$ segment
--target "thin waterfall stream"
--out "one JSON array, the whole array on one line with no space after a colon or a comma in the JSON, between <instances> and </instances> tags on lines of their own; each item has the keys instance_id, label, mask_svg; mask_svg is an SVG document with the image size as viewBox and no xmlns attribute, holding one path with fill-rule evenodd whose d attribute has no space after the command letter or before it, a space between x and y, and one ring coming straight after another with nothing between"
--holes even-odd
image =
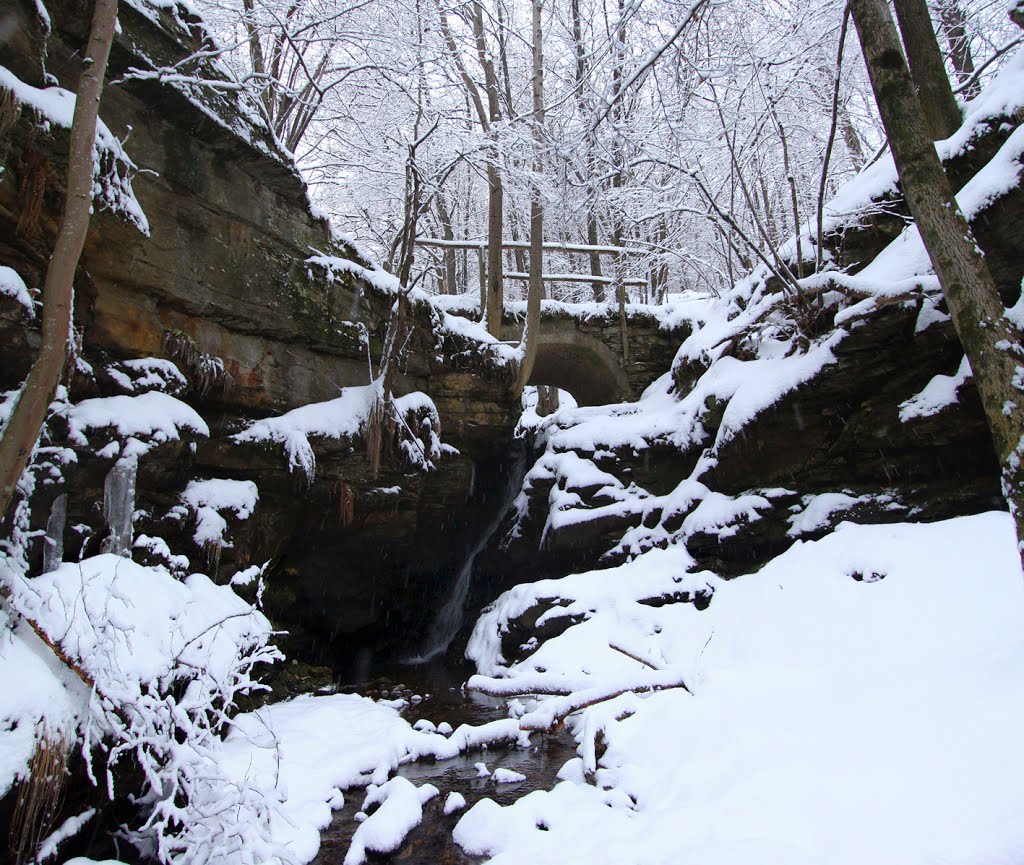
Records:
<instances>
[{"instance_id":1,"label":"thin waterfall stream","mask_svg":"<svg viewBox=\"0 0 1024 865\"><path fill-rule=\"evenodd\" d=\"M421 664L445 652L455 639L464 624L466 603L472 584L475 564L478 556L488 545L501 525L504 517L521 488L528 466L526 449L519 448L508 470L500 499L500 504L494 515L476 540L458 573L447 599L432 622L420 653L406 661L410 664Z\"/></svg>"}]
</instances>

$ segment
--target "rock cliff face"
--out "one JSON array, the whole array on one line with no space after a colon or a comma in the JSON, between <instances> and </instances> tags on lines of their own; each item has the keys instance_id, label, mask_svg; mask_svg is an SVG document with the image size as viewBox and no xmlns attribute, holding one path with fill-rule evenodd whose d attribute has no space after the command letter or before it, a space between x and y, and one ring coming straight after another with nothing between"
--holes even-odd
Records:
<instances>
[{"instance_id":1,"label":"rock cliff face","mask_svg":"<svg viewBox=\"0 0 1024 865\"><path fill-rule=\"evenodd\" d=\"M291 470L279 444L238 445L229 438L253 420L337 397L340 389L369 383L368 359L378 360L394 297L385 277L311 213L302 180L241 102L215 89L137 80L107 85L100 115L138 168L131 183L149 226L148 235L116 213L100 210L94 217L76 281L75 327L83 350L67 379L69 402L169 389L201 414L210 435L179 428L177 438L150 446L139 465L136 533L174 538L174 551L226 573L270 560L277 568L266 597L280 624L311 626L328 635L415 623L425 609L408 598L435 598L438 587L417 581L452 570L459 544L450 544L490 504L473 491L473 477L496 469L490 456L509 442L518 407L505 395L508 375L467 341L438 329L437 313L421 301L411 305L409 343L395 392L425 391L433 399L443 423L439 436L458 451L445 452L425 473L394 452L373 478L360 436L311 438L317 466L311 479ZM10 88L2 89L12 118L0 131L0 264L13 268L30 288L41 285L56 229L65 167L66 132L10 98ZM33 524L44 526L52 499L64 491L70 495L65 544L68 554L97 549L104 535L103 484L116 455L96 455L106 441L72 442L63 418L50 423L48 443L65 448L62 484L39 484L33 502ZM64 88L74 90L79 70L75 51L85 39L89 12L70 2L48 2L55 30L47 36L31 2L22 2L6 13L14 36L0 45L0 61L28 85L44 87L43 62ZM200 48L205 34L182 8L122 4L108 80L174 62ZM179 494L193 478L253 479L259 487L259 502L248 521L231 524L222 548L203 550L193 538L194 518L181 515ZM0 294L0 387L8 391L19 386L30 365L38 326L10 296ZM139 358L171 359L185 377L180 383L144 381L123 365ZM203 77L218 78L216 67L205 67Z\"/></svg>"}]
</instances>

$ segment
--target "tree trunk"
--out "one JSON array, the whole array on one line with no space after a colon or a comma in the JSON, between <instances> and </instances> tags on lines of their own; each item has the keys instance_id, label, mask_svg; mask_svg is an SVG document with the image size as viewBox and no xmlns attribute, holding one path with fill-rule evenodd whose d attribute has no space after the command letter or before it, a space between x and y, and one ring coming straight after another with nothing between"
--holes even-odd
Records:
<instances>
[{"instance_id":1,"label":"tree trunk","mask_svg":"<svg viewBox=\"0 0 1024 865\"><path fill-rule=\"evenodd\" d=\"M456 250L452 249L443 250L443 268L445 287L444 293L453 295L462 293L457 281ZM439 192L435 198L435 204L442 233L442 237L446 240L455 240L451 216L443 195Z\"/></svg>"},{"instance_id":2,"label":"tree trunk","mask_svg":"<svg viewBox=\"0 0 1024 865\"><path fill-rule=\"evenodd\" d=\"M483 10L479 0L474 0L471 6L472 25L479 61L483 70L489 120L488 129L492 142L487 168L488 200L487 300L486 320L488 332L500 337L503 308L503 186L499 164L500 158L494 125L501 120L498 77L486 43Z\"/></svg>"},{"instance_id":3,"label":"tree trunk","mask_svg":"<svg viewBox=\"0 0 1024 865\"><path fill-rule=\"evenodd\" d=\"M850 0L850 7L860 39L875 96L901 182L901 186L944 293L953 322L973 372L1002 471L1002 490L1016 525L1018 540L1024 539L1024 492L1021 459L1024 431L1024 398L1014 382L1021 365L1020 335L1007 319L994 281L967 222L955 202L953 192L922 119L922 110L901 54L896 29L884 0Z\"/></svg>"},{"instance_id":4,"label":"tree trunk","mask_svg":"<svg viewBox=\"0 0 1024 865\"><path fill-rule=\"evenodd\" d=\"M534 178L531 202L529 276L526 320L521 345L523 354L513 393L520 395L532 374L538 350L541 304L543 293L543 244L544 214L542 196L539 179L544 169L543 148L544 144L543 55L541 24L542 0L532 0L532 85L534 153Z\"/></svg>"},{"instance_id":5,"label":"tree trunk","mask_svg":"<svg viewBox=\"0 0 1024 865\"><path fill-rule=\"evenodd\" d=\"M581 118L587 118L593 113L593 107L587 97L584 89L588 72L587 55L583 42L582 27L582 19L579 0L570 0L574 56L575 60L574 80L577 105ZM588 245L595 246L599 244L596 192L593 186L593 178L596 173L594 154L594 133L589 124L585 139L587 151L586 157L588 189L586 199L587 216L586 241ZM592 284L593 297L595 302L601 303L605 302L605 283L600 279L603 275L600 255L592 252L589 257L591 275L598 278Z\"/></svg>"},{"instance_id":6,"label":"tree trunk","mask_svg":"<svg viewBox=\"0 0 1024 865\"><path fill-rule=\"evenodd\" d=\"M975 70L974 61L966 26L967 17L958 0L939 0L938 9L941 23L949 48L951 62L956 73L958 85L962 85L973 77ZM976 82L963 92L965 100L973 99L980 90L980 85Z\"/></svg>"},{"instance_id":7,"label":"tree trunk","mask_svg":"<svg viewBox=\"0 0 1024 865\"><path fill-rule=\"evenodd\" d=\"M487 170L488 198L488 232L486 286L486 329L495 336L500 337L503 309L503 280L504 268L502 244L503 222L503 188L500 172L493 160L488 163Z\"/></svg>"},{"instance_id":8,"label":"tree trunk","mask_svg":"<svg viewBox=\"0 0 1024 865\"><path fill-rule=\"evenodd\" d=\"M864 166L866 159L860 137L844 104L840 103L838 110L839 120L842 130L844 143L855 171L859 171Z\"/></svg>"},{"instance_id":9,"label":"tree trunk","mask_svg":"<svg viewBox=\"0 0 1024 865\"><path fill-rule=\"evenodd\" d=\"M624 110L620 101L624 86L624 69L626 49L625 8L625 0L618 0L618 19L615 32L613 53L615 58L612 76L612 117L614 126L622 121ZM629 345L628 322L626 307L627 299L627 291L623 280L622 261L617 259L614 263L615 275L615 298L618 308L623 363L629 363ZM612 179L612 186L616 191L624 186L624 174L625 154L621 136L617 136L614 149L616 167ZM612 234L614 246L622 246L624 236L621 213L617 210L614 219L614 226ZM616 202L616 208L621 207L620 203Z\"/></svg>"},{"instance_id":10,"label":"tree trunk","mask_svg":"<svg viewBox=\"0 0 1024 865\"><path fill-rule=\"evenodd\" d=\"M594 302L601 303L605 302L605 283L599 279L603 276L600 254L596 253L589 253L590 271L591 275L598 278L592 285ZM599 245L598 226L597 220L593 211L594 203L592 199L588 215L587 224L587 244L593 246Z\"/></svg>"},{"instance_id":11,"label":"tree trunk","mask_svg":"<svg viewBox=\"0 0 1024 865\"><path fill-rule=\"evenodd\" d=\"M476 111L481 127L491 141L486 173L488 190L488 242L485 268L481 268L481 317L492 334L499 337L503 310L503 283L502 238L503 190L499 162L498 144L493 129L493 123L501 119L497 77L487 48L483 20L483 11L479 0L474 0L470 7L469 14L479 61L484 72L487 107L486 111L477 85L463 62L443 8L438 0L434 0L445 45L452 57L467 94Z\"/></svg>"},{"instance_id":12,"label":"tree trunk","mask_svg":"<svg viewBox=\"0 0 1024 865\"><path fill-rule=\"evenodd\" d=\"M917 91L924 117L933 140L948 138L962 124L962 116L951 89L940 50L938 46L926 0L893 0L913 83Z\"/></svg>"},{"instance_id":13,"label":"tree trunk","mask_svg":"<svg viewBox=\"0 0 1024 865\"><path fill-rule=\"evenodd\" d=\"M0 516L5 514L14 496L17 484L28 463L64 369L72 320L72 292L73 280L89 225L98 109L117 16L117 0L96 0L89 39L84 58L84 67L79 84L70 135L67 188L60 227L45 279L43 298L42 343L39 353L0 442Z\"/></svg>"}]
</instances>

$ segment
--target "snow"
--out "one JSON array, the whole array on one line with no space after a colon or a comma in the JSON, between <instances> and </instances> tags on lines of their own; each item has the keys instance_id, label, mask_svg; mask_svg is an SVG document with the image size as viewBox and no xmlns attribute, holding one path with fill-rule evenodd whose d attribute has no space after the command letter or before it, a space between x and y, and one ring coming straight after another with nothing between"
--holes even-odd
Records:
<instances>
[{"instance_id":1,"label":"snow","mask_svg":"<svg viewBox=\"0 0 1024 865\"><path fill-rule=\"evenodd\" d=\"M491 775L491 779L497 784L503 784L518 783L526 780L527 776L521 773L502 767L498 767Z\"/></svg>"},{"instance_id":2,"label":"snow","mask_svg":"<svg viewBox=\"0 0 1024 865\"><path fill-rule=\"evenodd\" d=\"M339 279L339 274L351 274L366 281L379 290L387 294L396 294L403 290L398 278L374 263L369 267L347 258L328 255L318 252L306 259L306 265L321 267L324 271L328 282L332 283Z\"/></svg>"},{"instance_id":3,"label":"snow","mask_svg":"<svg viewBox=\"0 0 1024 865\"><path fill-rule=\"evenodd\" d=\"M790 527L786 534L792 537L799 537L829 525L830 518L834 513L847 511L857 505L871 500L869 496L854 497L845 493L826 493L818 495L805 497L802 509L789 518Z\"/></svg>"},{"instance_id":4,"label":"snow","mask_svg":"<svg viewBox=\"0 0 1024 865\"><path fill-rule=\"evenodd\" d=\"M94 201L107 207L128 219L144 235L149 236L148 222L132 188L132 176L138 169L124 150L120 141L98 116L95 142L92 197ZM33 108L45 122L66 129L71 129L76 97L74 93L58 87L37 88L24 82L8 69L0 65L0 87L10 90L20 102ZM114 167L104 172L102 165L104 155L109 157Z\"/></svg>"},{"instance_id":5,"label":"snow","mask_svg":"<svg viewBox=\"0 0 1024 865\"><path fill-rule=\"evenodd\" d=\"M147 550L151 556L159 560L173 573L186 573L190 564L187 556L172 553L167 543L163 538L142 534L133 541L133 548Z\"/></svg>"},{"instance_id":6,"label":"snow","mask_svg":"<svg viewBox=\"0 0 1024 865\"><path fill-rule=\"evenodd\" d=\"M96 813L95 808L89 808L78 815L67 818L53 833L43 840L39 847L37 860L41 862L55 856L61 843L77 834Z\"/></svg>"},{"instance_id":7,"label":"snow","mask_svg":"<svg viewBox=\"0 0 1024 865\"><path fill-rule=\"evenodd\" d=\"M135 396L122 395L88 399L71 406L66 415L69 428L69 438L74 444L90 447L89 434L94 431L111 429L124 440L121 444L113 442L111 457L120 453L122 457L143 456L159 444L180 440L185 432L205 438L209 436L209 428L195 410L185 403L165 393L151 391Z\"/></svg>"},{"instance_id":8,"label":"snow","mask_svg":"<svg viewBox=\"0 0 1024 865\"><path fill-rule=\"evenodd\" d=\"M341 388L340 396L333 400L301 406L282 415L257 421L233 437L234 442L276 442L283 446L291 471L300 470L311 480L315 473L316 458L308 437L315 436L338 440L355 438L364 431L374 402L383 397L383 384L379 378L367 386ZM439 437L440 418L432 399L421 391L391 399L392 406L407 434L402 437L400 447L411 465L426 469L433 467L431 461L439 457L444 449ZM426 424L414 419L421 414L426 414Z\"/></svg>"},{"instance_id":9,"label":"snow","mask_svg":"<svg viewBox=\"0 0 1024 865\"><path fill-rule=\"evenodd\" d=\"M85 857L76 857L66 861L64 865L126 865L119 860L108 859L102 860L96 860Z\"/></svg>"},{"instance_id":10,"label":"snow","mask_svg":"<svg viewBox=\"0 0 1024 865\"><path fill-rule=\"evenodd\" d=\"M359 842L365 849L378 850L377 844L407 831L423 802L438 791L429 785L410 791L404 778L387 779L400 764L418 758L449 759L469 748L500 739L529 742L516 721L507 718L477 727L462 725L449 739L432 732L415 730L400 714L404 702L377 701L354 695L303 696L237 716L225 742L222 759L224 771L242 785L253 784L268 798L281 798L280 811L272 818L271 833L275 842L288 848L299 863L313 859L319 847L319 831L328 825L339 790L366 784L378 784L388 801L364 823L372 825ZM364 809L383 799L367 798Z\"/></svg>"},{"instance_id":11,"label":"snow","mask_svg":"<svg viewBox=\"0 0 1024 865\"><path fill-rule=\"evenodd\" d=\"M966 151L980 131L988 122L1004 118L1011 118L1024 107L1024 96L1020 85L1024 70L1024 51L1018 50L1009 56L994 77L973 100L966 105L963 124L957 132L947 140L937 145L940 155L944 158Z\"/></svg>"},{"instance_id":12,"label":"snow","mask_svg":"<svg viewBox=\"0 0 1024 865\"><path fill-rule=\"evenodd\" d=\"M14 624L6 610L0 612L0 795L5 794L16 780L27 777L29 761L34 751L37 729L45 729L54 734L72 733L88 699L88 692L84 685L67 671L25 623Z\"/></svg>"},{"instance_id":13,"label":"snow","mask_svg":"<svg viewBox=\"0 0 1024 865\"><path fill-rule=\"evenodd\" d=\"M194 574L181 582L158 570L147 568L122 557L106 554L75 563L66 563L50 573L17 584L13 602L18 611L34 620L71 657L77 659L107 696L132 700L140 683L154 683L181 674L176 665L183 662L200 666L221 677L226 675L238 646L256 635L269 633L269 622L226 587L215 585L206 575Z\"/></svg>"},{"instance_id":14,"label":"snow","mask_svg":"<svg viewBox=\"0 0 1024 865\"><path fill-rule=\"evenodd\" d=\"M271 826L274 837L290 849L300 863L313 859L319 847L319 831L331 821L330 801L337 790L372 781L383 783L407 752L405 744L411 730L393 706L350 695L330 695L315 697L301 697L238 716L225 744L223 758L226 772L240 781L253 782L270 791L277 789L286 797L280 814Z\"/></svg>"},{"instance_id":15,"label":"snow","mask_svg":"<svg viewBox=\"0 0 1024 865\"><path fill-rule=\"evenodd\" d=\"M391 775L404 761L448 758L494 741L526 746L530 733L563 722L579 745L553 789L534 791L505 807L485 798L460 817L454 838L467 851L501 865L631 865L757 863L919 865L1016 861L1024 852L1024 751L1018 742L1024 719L1024 585L1010 517L993 513L923 524L859 525L845 521L818 541L802 540L869 504L896 510L898 500L846 490L802 495L786 517L792 546L755 573L730 580L698 567L685 542L698 535L728 539L798 492L763 488L728 494L711 488L710 468L753 421L836 362L836 348L877 304L938 289L919 236L911 225L858 274L817 274L801 281L834 315L835 329L814 338L797 334L785 296L766 290L767 270L761 267L720 298L685 297L667 307L631 309L687 332L672 369L633 403L584 409L565 398L556 414L540 419L531 388L518 431L544 448L515 503L514 536L529 517L527 491L548 490L542 544L566 528L604 516L633 520L614 549L619 565L515 586L482 611L466 651L478 668L467 687L514 701L509 717L478 726L404 720L404 705L349 695L305 696L234 716L225 740L212 736L199 748L211 781L195 807L226 814L237 861L308 862L318 853L320 833L351 787L368 785L346 865L398 849L439 790ZM192 667L219 681L238 675L239 650L263 645L271 628L263 615L201 574L178 582L165 568L145 568L122 557L99 556L29 581L7 574L12 609L31 617L96 682L95 694L55 659L27 624L0 608L0 793L25 774L38 730L72 733L104 700L128 707L182 685ZM166 393L181 375L164 362L146 359L109 367L111 378L133 395L87 400L65 410L72 440L82 446L98 430L113 429L121 439L104 447L106 456L139 457L156 444L210 431L195 411ZM337 398L255 422L233 440L282 444L291 469L316 472L311 438L356 439L382 391L378 383L342 390ZM181 499L196 515L196 543L223 545L228 514L251 517L260 495L251 481L210 479L190 481ZM601 468L615 452L635 456L658 445L692 455L694 470L667 493L656 495ZM972 216L1019 183L1024 140L1018 129L958 198ZM884 156L831 201L825 230L855 222L896 186L892 160ZM392 400L409 433L402 444L411 463L425 466L441 452L440 419L430 397L417 392ZM946 156L966 146L984 120L1021 108L1020 55L1010 65L1018 72L967 106L964 131L938 146ZM465 299L434 298L436 328L505 363L517 352L459 313L477 312ZM965 358L954 375L939 375L899 407L904 424L952 405L971 372ZM323 269L329 282L352 273L391 295L402 289L383 269L316 252L305 264ZM588 319L613 313L611 304L545 304L546 312ZM180 573L189 566L159 538L141 536L136 543ZM522 773L477 762L477 775L499 785L525 781ZM537 632L505 658L502 638L527 624ZM0 268L0 289L26 305L19 276ZM251 810L237 819L216 797L232 789ZM918 316L918 331L946 318L927 297ZM258 817L267 825L255 844L231 831ZM68 108L61 93L37 91L52 112ZM443 802L445 815L466 808L465 797L452 791ZM195 824L196 837L218 844L217 824ZM231 579L241 586L261 576L255 566Z\"/></svg>"},{"instance_id":16,"label":"snow","mask_svg":"<svg viewBox=\"0 0 1024 865\"><path fill-rule=\"evenodd\" d=\"M277 442L284 446L291 472L299 468L310 479L315 471L315 457L308 436L320 436L333 439L354 438L365 425L374 401L381 395L380 386L373 384L366 386L343 388L339 397L333 400L301 406L282 415L256 421L245 430L232 438L237 442Z\"/></svg>"},{"instance_id":17,"label":"snow","mask_svg":"<svg viewBox=\"0 0 1024 865\"><path fill-rule=\"evenodd\" d=\"M469 810L456 827L455 839L468 853L495 857L493 863L657 863L683 861L706 865L730 862L898 863L1012 861L1024 847L1024 828L1017 817L1024 801L1018 779L1024 767L1018 732L1024 719L1024 638L1020 633L1024 588L1010 520L1005 514L986 514L921 525L860 526L846 523L819 542L799 542L755 574L727 582L712 579L715 599L704 612L684 603L646 610L632 602L636 577L664 571L666 551L653 551L607 573L604 599L588 596L589 615L502 674L532 685L540 659L548 676L611 686L621 682L626 657L605 651L581 632L626 635L689 687L618 698L569 718L584 754L599 729L608 750L589 769L547 791L534 792L503 808L486 799ZM489 621L492 630L519 606L522 585L498 601ZM568 598L576 598L587 581L577 576L546 583Z\"/></svg>"},{"instance_id":18,"label":"snow","mask_svg":"<svg viewBox=\"0 0 1024 865\"><path fill-rule=\"evenodd\" d=\"M647 316L655 320L662 330L671 331L692 319L692 301L702 302L707 299L705 295L681 296L680 302L661 304L626 303L627 315L632 317ZM584 321L595 319L618 318L619 305L613 301L600 302L564 302L546 298L541 301L542 314L570 317ZM479 298L472 294L457 295L434 295L429 297L430 303L440 311L465 319L469 325L476 325L471 319L479 319ZM527 301L506 301L505 312L525 321Z\"/></svg>"},{"instance_id":19,"label":"snow","mask_svg":"<svg viewBox=\"0 0 1024 865\"><path fill-rule=\"evenodd\" d=\"M187 380L174 363L165 359L148 357L150 358L129 359L107 367L107 372L116 383L128 393L143 392L149 390L157 390L173 394L183 389L187 384Z\"/></svg>"},{"instance_id":20,"label":"snow","mask_svg":"<svg viewBox=\"0 0 1024 865\"><path fill-rule=\"evenodd\" d=\"M947 320L934 301L939 287L919 235L912 225L855 276L832 271L804 278L800 285L834 314L834 329L798 342L784 293L766 290L769 270L761 266L722 296L690 304L685 314L690 330L676 356L672 377L660 379L634 404L561 410L549 419L529 415L523 427L544 449L516 502L511 538L540 510L543 545L565 526L613 515L631 525L609 552L624 564L515 586L483 610L466 649L478 671L467 687L492 696L514 697L514 713L523 729L543 729L562 719L577 739L579 757L564 765L554 790L533 792L505 807L484 799L462 816L454 837L467 853L498 863L695 863L964 863L1017 860L1024 849L1019 778L1024 762L1017 732L1024 718L1024 642L1018 624L1024 612L1024 585L1010 517L985 513L931 524L832 525L852 513L905 510L895 495L838 490L802 495L787 516L793 546L755 573L730 580L698 569L685 544L697 534L727 538L798 492L778 489L726 494L709 486L725 444L751 431L751 421L835 363L837 347L878 305L923 296L916 330ZM604 472L605 457L632 455L666 444L694 457L694 470L666 495L656 495ZM841 190L825 210L826 231L858 223L897 187L892 158L884 157ZM1017 129L957 198L961 209L972 218L1020 183L1024 140ZM1020 110L1020 54L994 95L967 105L965 129L938 147L944 158L967 146L987 122ZM927 416L952 403L971 372L965 360L955 374L939 376L901 404L901 421ZM526 627L534 633L507 658L502 640Z\"/></svg>"},{"instance_id":21,"label":"snow","mask_svg":"<svg viewBox=\"0 0 1024 865\"><path fill-rule=\"evenodd\" d=\"M465 808L467 803L465 797L457 791L452 791L446 798L443 808L443 814L449 815Z\"/></svg>"},{"instance_id":22,"label":"snow","mask_svg":"<svg viewBox=\"0 0 1024 865\"><path fill-rule=\"evenodd\" d=\"M971 376L970 365L965 355L961 361L956 373L952 376L944 375L937 375L931 379L922 391L900 404L899 411L900 420L905 423L917 418L927 417L938 413L944 408L957 402L959 389Z\"/></svg>"},{"instance_id":23,"label":"snow","mask_svg":"<svg viewBox=\"0 0 1024 865\"><path fill-rule=\"evenodd\" d=\"M5 266L0 266L0 294L11 297L25 308L31 318L35 316L34 304L26 286L19 274L12 268Z\"/></svg>"},{"instance_id":24,"label":"snow","mask_svg":"<svg viewBox=\"0 0 1024 865\"><path fill-rule=\"evenodd\" d=\"M28 580L12 569L10 560L0 562L10 607L24 618L13 626L5 609L0 634L0 771L5 790L15 777L23 776L38 734L77 740L88 761L88 771L112 798L116 793L115 770L121 757L129 755L143 767L142 798L151 811L141 829L126 828L126 835L143 846L155 845L167 861L173 848L207 848L215 858L240 845L261 855L269 851L262 832L268 803L217 774L219 706L229 706L239 691L253 686L247 675L253 663L274 661L280 655L266 644L271 628L265 617L226 588L197 573L180 582L162 568L146 568L120 556L99 555ZM65 823L51 840L75 829L74 823ZM69 661L63 664L34 628Z\"/></svg>"},{"instance_id":25,"label":"snow","mask_svg":"<svg viewBox=\"0 0 1024 865\"><path fill-rule=\"evenodd\" d=\"M364 811L374 804L380 806L356 830L349 850L344 859L344 865L363 865L368 851L381 854L389 853L397 849L411 830L421 822L423 817L422 805L440 791L432 785L426 784L418 788L405 778L396 777L377 787L371 785L363 804Z\"/></svg>"},{"instance_id":26,"label":"snow","mask_svg":"<svg viewBox=\"0 0 1024 865\"><path fill-rule=\"evenodd\" d=\"M221 547L228 546L223 536L227 529L227 522L221 513L225 511L231 511L237 520L246 520L252 515L259 499L258 489L256 483L246 480L211 479L189 481L180 498L196 515L196 528L193 538L199 546L210 545Z\"/></svg>"}]
</instances>

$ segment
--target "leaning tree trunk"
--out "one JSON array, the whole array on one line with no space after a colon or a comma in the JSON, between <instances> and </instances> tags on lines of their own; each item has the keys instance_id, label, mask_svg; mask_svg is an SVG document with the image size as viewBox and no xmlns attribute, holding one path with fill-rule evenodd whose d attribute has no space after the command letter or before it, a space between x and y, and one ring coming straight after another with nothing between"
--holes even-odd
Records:
<instances>
[{"instance_id":1,"label":"leaning tree trunk","mask_svg":"<svg viewBox=\"0 0 1024 865\"><path fill-rule=\"evenodd\" d=\"M952 92L942 56L936 38L926 0L893 0L913 84L916 88L925 119L930 129L933 140L944 139L952 135L962 122L962 116Z\"/></svg>"},{"instance_id":2,"label":"leaning tree trunk","mask_svg":"<svg viewBox=\"0 0 1024 865\"><path fill-rule=\"evenodd\" d=\"M957 206L951 186L939 160L922 117L922 110L901 53L897 32L885 0L850 0L850 7L860 39L875 96L905 196L940 283L958 335L971 366L1002 471L1002 491L1015 522L1019 544L1024 537L1024 490L1021 461L1024 432L1024 395L1015 383L1023 362L1019 334L1007 318L996 285L963 214Z\"/></svg>"},{"instance_id":3,"label":"leaning tree trunk","mask_svg":"<svg viewBox=\"0 0 1024 865\"><path fill-rule=\"evenodd\" d=\"M84 58L84 67L79 84L70 135L67 188L62 218L44 283L41 349L0 441L0 518L5 514L14 496L19 479L27 466L65 366L72 316L72 284L89 225L98 109L117 16L117 0L96 0L89 39Z\"/></svg>"}]
</instances>

